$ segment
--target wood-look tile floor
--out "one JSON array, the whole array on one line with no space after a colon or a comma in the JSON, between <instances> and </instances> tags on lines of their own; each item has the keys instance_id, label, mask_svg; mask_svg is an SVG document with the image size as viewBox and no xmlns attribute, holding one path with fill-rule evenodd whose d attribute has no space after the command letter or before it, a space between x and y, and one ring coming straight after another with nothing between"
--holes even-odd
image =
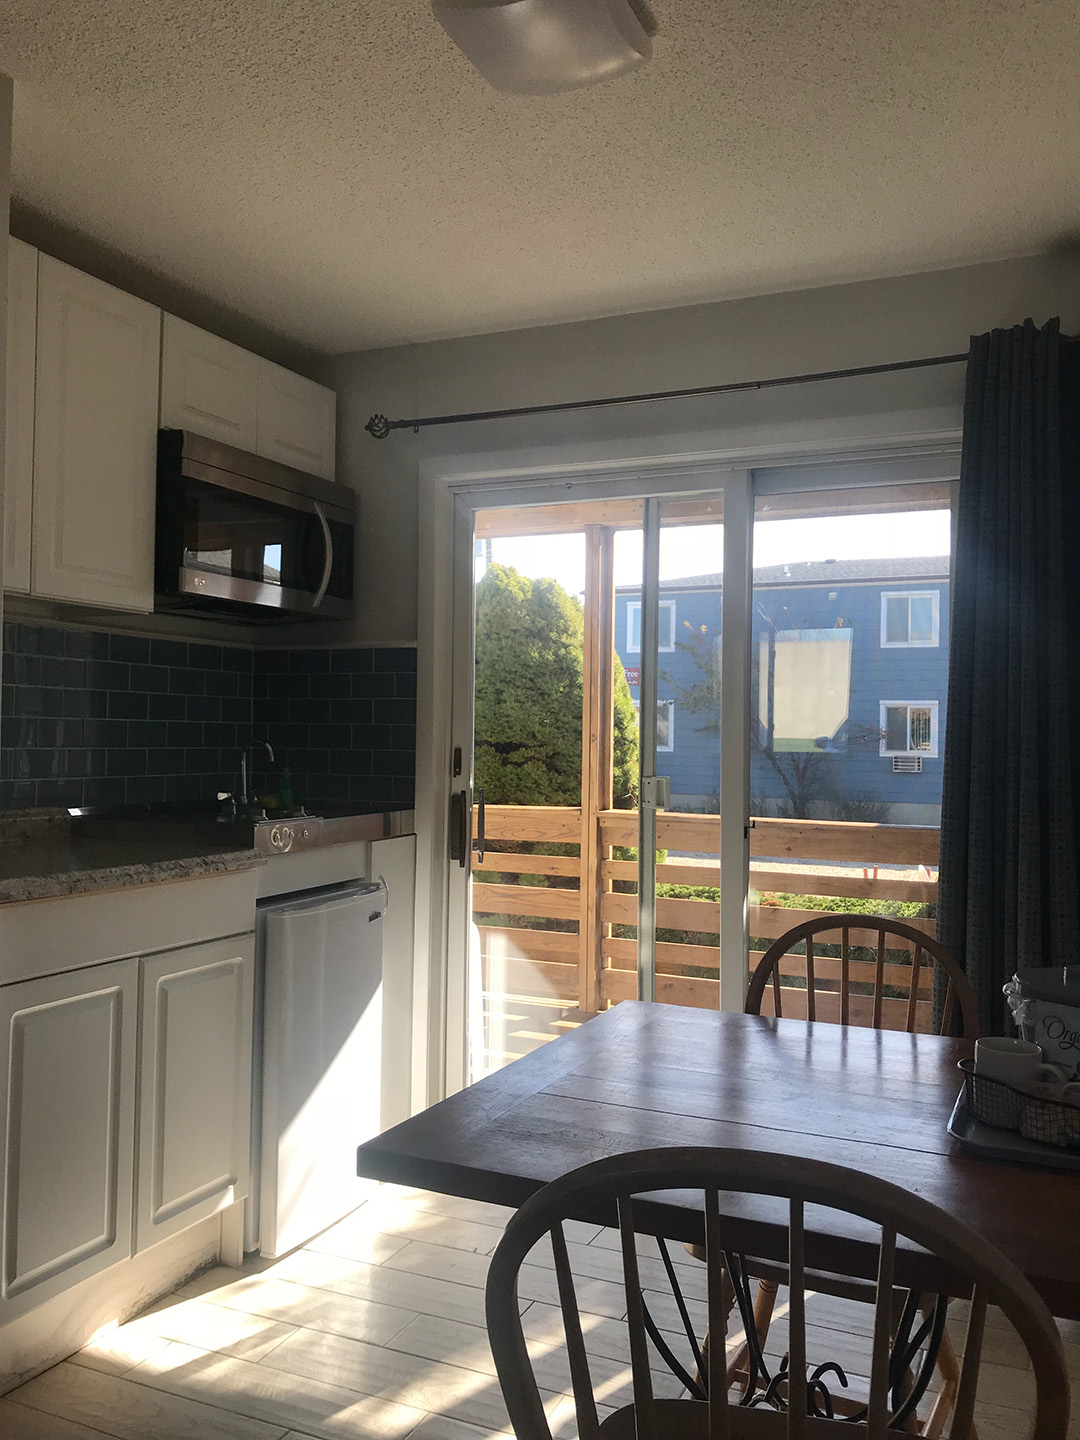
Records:
<instances>
[{"instance_id":1,"label":"wood-look tile floor","mask_svg":"<svg viewBox=\"0 0 1080 1440\"><path fill-rule=\"evenodd\" d=\"M506 1433L507 1422L484 1328L483 1288L488 1261L509 1212L495 1206L385 1186L353 1215L285 1259L208 1272L132 1321L103 1333L83 1351L0 1399L0 1434L8 1440L407 1440L481 1440ZM618 1238L610 1231L573 1223L567 1232L601 1414L630 1398ZM520 1275L524 1324L555 1435L576 1434L550 1251L536 1254ZM1032 1388L1019 1344L1000 1317L989 1327L980 1392L980 1440L1019 1440L1027 1434ZM808 1304L811 1361L835 1360L847 1369L853 1391L860 1390L869 1348L867 1308L815 1295ZM683 1354L677 1315L653 1242L642 1241L642 1276L656 1321ZM674 1249L694 1325L704 1326L703 1268ZM1071 1374L1080 1382L1080 1326L1062 1326ZM778 1358L786 1344L785 1306L779 1306L768 1350ZM660 1395L680 1394L677 1382L658 1369L654 1386ZM962 1345L962 1316L949 1321ZM1069 1435L1080 1440L1080 1416Z\"/></svg>"}]
</instances>

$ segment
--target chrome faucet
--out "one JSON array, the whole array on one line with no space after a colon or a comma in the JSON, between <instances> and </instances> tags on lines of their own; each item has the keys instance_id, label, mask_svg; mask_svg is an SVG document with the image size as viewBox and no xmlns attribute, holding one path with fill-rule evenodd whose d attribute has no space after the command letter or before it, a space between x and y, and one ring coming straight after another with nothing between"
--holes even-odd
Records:
<instances>
[{"instance_id":1,"label":"chrome faucet","mask_svg":"<svg viewBox=\"0 0 1080 1440\"><path fill-rule=\"evenodd\" d=\"M263 746L272 765L275 761L275 752L267 740L253 739L242 751L239 758L240 784L238 795L223 791L217 792L217 799L224 806L218 815L218 821L227 822L241 819L258 821L266 819L265 812L251 792L250 776L253 772L253 765L249 771L249 749L256 746Z\"/></svg>"},{"instance_id":2,"label":"chrome faucet","mask_svg":"<svg viewBox=\"0 0 1080 1440\"><path fill-rule=\"evenodd\" d=\"M249 747L245 747L240 756L241 788L241 799L243 806L247 807L255 804L256 798L251 792L249 778L249 748L257 746L263 746L272 765L275 761L275 752L267 740L253 739Z\"/></svg>"}]
</instances>

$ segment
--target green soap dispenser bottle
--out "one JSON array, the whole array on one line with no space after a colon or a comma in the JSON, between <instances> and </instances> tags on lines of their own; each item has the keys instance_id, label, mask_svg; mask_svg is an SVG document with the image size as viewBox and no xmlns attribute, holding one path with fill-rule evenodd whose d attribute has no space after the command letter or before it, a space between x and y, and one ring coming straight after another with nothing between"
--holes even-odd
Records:
<instances>
[{"instance_id":1,"label":"green soap dispenser bottle","mask_svg":"<svg viewBox=\"0 0 1080 1440\"><path fill-rule=\"evenodd\" d=\"M295 808L292 771L287 763L281 770L279 779L278 798L279 808L283 811L288 811Z\"/></svg>"}]
</instances>

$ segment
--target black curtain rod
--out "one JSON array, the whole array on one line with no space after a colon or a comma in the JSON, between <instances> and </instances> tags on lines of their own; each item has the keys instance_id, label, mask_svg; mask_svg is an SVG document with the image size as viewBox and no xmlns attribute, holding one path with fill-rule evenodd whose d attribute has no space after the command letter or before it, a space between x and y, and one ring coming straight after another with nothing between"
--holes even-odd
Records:
<instances>
[{"instance_id":1,"label":"black curtain rod","mask_svg":"<svg viewBox=\"0 0 1080 1440\"><path fill-rule=\"evenodd\" d=\"M363 428L375 439L385 439L393 430L410 429L417 433L421 428L617 406L644 404L658 401L724 394L903 371L966 362L969 356L965 353L931 357L923 359L765 379L673 390L487 411L391 420L381 414L374 414Z\"/></svg>"}]
</instances>

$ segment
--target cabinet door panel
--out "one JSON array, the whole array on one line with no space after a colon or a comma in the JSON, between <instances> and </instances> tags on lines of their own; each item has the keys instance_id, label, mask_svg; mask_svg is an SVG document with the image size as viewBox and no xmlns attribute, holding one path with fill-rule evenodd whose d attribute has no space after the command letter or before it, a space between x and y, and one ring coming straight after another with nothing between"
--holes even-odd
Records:
<instances>
[{"instance_id":1,"label":"cabinet door panel","mask_svg":"<svg viewBox=\"0 0 1080 1440\"><path fill-rule=\"evenodd\" d=\"M4 1317L37 1303L131 1255L131 1211L138 961L128 960L0 989L0 1008L7 1061L0 1079L6 1128L2 1275L0 1279Z\"/></svg>"},{"instance_id":2,"label":"cabinet door panel","mask_svg":"<svg viewBox=\"0 0 1080 1440\"><path fill-rule=\"evenodd\" d=\"M44 255L39 262L32 591L41 596L140 611L153 609L154 511L161 311Z\"/></svg>"},{"instance_id":3,"label":"cabinet door panel","mask_svg":"<svg viewBox=\"0 0 1080 1440\"><path fill-rule=\"evenodd\" d=\"M250 1118L251 1038L254 955L253 936L245 936L169 952L142 961L142 1052L139 1135L139 1176L136 1248L140 1250L247 1195Z\"/></svg>"},{"instance_id":4,"label":"cabinet door panel","mask_svg":"<svg viewBox=\"0 0 1080 1440\"><path fill-rule=\"evenodd\" d=\"M333 391L270 362L260 360L258 394L258 435L257 452L265 457L332 480L335 472L335 442L336 396Z\"/></svg>"},{"instance_id":5,"label":"cabinet door panel","mask_svg":"<svg viewBox=\"0 0 1080 1440\"><path fill-rule=\"evenodd\" d=\"M255 355L173 316L165 314L163 328L161 392L161 426L182 428L252 452L256 446L257 387L259 361Z\"/></svg>"},{"instance_id":6,"label":"cabinet door panel","mask_svg":"<svg viewBox=\"0 0 1080 1440\"><path fill-rule=\"evenodd\" d=\"M8 258L7 371L6 383L7 409L5 442L4 497L4 589L25 594L30 588L35 386L38 251L11 237Z\"/></svg>"}]
</instances>

